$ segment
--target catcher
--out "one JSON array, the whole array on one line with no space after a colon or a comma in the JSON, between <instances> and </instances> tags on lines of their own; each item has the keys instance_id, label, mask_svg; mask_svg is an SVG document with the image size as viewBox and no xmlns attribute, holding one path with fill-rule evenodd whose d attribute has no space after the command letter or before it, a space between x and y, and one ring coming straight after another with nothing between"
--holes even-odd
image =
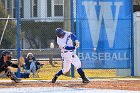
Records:
<instances>
[{"instance_id":1,"label":"catcher","mask_svg":"<svg viewBox=\"0 0 140 93\"><path fill-rule=\"evenodd\" d=\"M11 57L11 52L9 51L3 51L0 59L0 76L5 75L9 78L16 83L20 82L21 80L16 77L16 75L11 72L11 70L7 67L10 66L16 68L18 68L18 65L17 64L13 64L11 61L12 55Z\"/></svg>"},{"instance_id":2,"label":"catcher","mask_svg":"<svg viewBox=\"0 0 140 93\"><path fill-rule=\"evenodd\" d=\"M59 72L55 74L54 78L52 79L52 83L55 83L58 77L63 74L67 73L70 69L71 68L71 64L72 64L76 67L77 71L81 77L82 78L82 82L84 83L88 83L90 82L86 77L82 69L81 68L81 62L77 55L76 56L75 50L79 47L79 43L76 36L72 33L71 32L67 32L60 28L57 28L56 31L57 41L57 45L58 43L60 50L61 48L61 55L63 63L63 69L59 71ZM76 45L73 45L73 41L75 44Z\"/></svg>"}]
</instances>

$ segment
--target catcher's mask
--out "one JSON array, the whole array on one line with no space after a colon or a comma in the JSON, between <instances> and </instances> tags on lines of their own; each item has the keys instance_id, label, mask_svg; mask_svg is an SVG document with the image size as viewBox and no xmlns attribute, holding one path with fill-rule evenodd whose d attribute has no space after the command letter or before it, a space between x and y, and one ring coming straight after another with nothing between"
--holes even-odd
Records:
<instances>
[{"instance_id":1,"label":"catcher's mask","mask_svg":"<svg viewBox=\"0 0 140 93\"><path fill-rule=\"evenodd\" d=\"M62 28L57 28L56 31L56 36L60 37L58 38L63 38L65 34L66 34Z\"/></svg>"},{"instance_id":2,"label":"catcher's mask","mask_svg":"<svg viewBox=\"0 0 140 93\"><path fill-rule=\"evenodd\" d=\"M6 50L7 51L3 51L2 53L2 57L6 57L8 59L6 60L11 60L12 58L12 53L11 52Z\"/></svg>"}]
</instances>

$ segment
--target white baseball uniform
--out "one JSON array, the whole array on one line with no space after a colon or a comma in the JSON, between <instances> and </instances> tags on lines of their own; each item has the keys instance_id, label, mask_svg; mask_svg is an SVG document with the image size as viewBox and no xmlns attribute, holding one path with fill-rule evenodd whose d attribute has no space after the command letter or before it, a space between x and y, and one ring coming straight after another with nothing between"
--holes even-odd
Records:
<instances>
[{"instance_id":1,"label":"white baseball uniform","mask_svg":"<svg viewBox=\"0 0 140 93\"><path fill-rule=\"evenodd\" d=\"M73 43L71 36L72 33L70 32L65 31L66 35L65 33L64 38L61 38L57 37L57 45L58 43L60 50L61 48L61 55L63 63L63 69L62 70L64 75L66 73L70 70L71 66L71 62L76 68L77 69L81 68L81 62L77 55L76 55L74 51L76 50L74 49L70 49L68 50L63 47L69 46L67 47L73 47L74 46Z\"/></svg>"}]
</instances>

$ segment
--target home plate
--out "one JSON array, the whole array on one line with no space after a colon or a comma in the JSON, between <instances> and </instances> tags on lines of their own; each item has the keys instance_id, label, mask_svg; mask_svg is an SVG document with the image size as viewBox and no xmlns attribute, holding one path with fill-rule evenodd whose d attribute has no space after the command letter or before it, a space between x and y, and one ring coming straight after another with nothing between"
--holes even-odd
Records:
<instances>
[{"instance_id":1,"label":"home plate","mask_svg":"<svg viewBox=\"0 0 140 93\"><path fill-rule=\"evenodd\" d=\"M34 87L30 87L26 88L0 88L0 93L140 93L140 91L134 91L122 90L118 90L104 89L99 89L85 88L73 88L59 87L38 87L32 88Z\"/></svg>"}]
</instances>

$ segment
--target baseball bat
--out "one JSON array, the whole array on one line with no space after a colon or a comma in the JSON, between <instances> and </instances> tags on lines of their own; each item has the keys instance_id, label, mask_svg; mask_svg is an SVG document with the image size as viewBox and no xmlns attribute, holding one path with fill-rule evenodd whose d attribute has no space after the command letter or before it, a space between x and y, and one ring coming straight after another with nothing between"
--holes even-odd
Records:
<instances>
[{"instance_id":1,"label":"baseball bat","mask_svg":"<svg viewBox=\"0 0 140 93\"><path fill-rule=\"evenodd\" d=\"M0 41L0 45L1 45L4 34L8 23L9 15L8 15L4 28L2 34Z\"/></svg>"}]
</instances>

